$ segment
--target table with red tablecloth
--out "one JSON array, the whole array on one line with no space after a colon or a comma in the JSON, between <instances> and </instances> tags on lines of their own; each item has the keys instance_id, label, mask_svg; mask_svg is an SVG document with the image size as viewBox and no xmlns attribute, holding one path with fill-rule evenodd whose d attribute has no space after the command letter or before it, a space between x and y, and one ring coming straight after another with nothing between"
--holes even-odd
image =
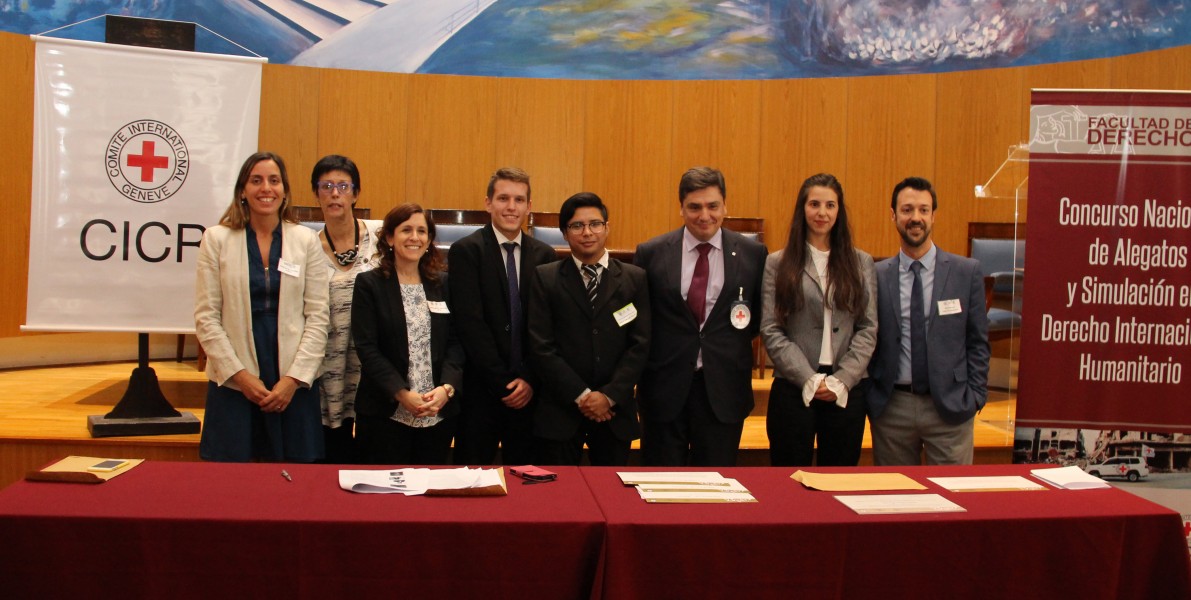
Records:
<instances>
[{"instance_id":1,"label":"table with red tablecloth","mask_svg":"<svg viewBox=\"0 0 1191 600\"><path fill-rule=\"evenodd\" d=\"M19 481L0 492L0 597L12 598L303 598L376 597L429 598L489 597L582 598L590 594L602 548L603 519L577 468L557 468L559 482L525 486L510 476L507 497L437 497L350 493L338 487L338 466L146 462L101 485Z\"/></svg>"},{"instance_id":2,"label":"table with red tablecloth","mask_svg":"<svg viewBox=\"0 0 1191 600\"><path fill-rule=\"evenodd\" d=\"M810 491L788 478L794 468L723 468L718 471L743 483L760 502L747 504L647 504L609 468L554 467L558 481L527 486L511 476L505 497L429 497L348 493L337 486L338 466L147 462L101 485L18 482L0 492L0 595L6 598L82 597L321 598L371 594L405 598L866 598L879 597L1036 598L1191 598L1191 576L1179 514L1118 489L949 493L926 479L931 476L1028 475L1027 466L1001 465L852 470L902 472L966 509L960 513L858 515L826 492Z\"/></svg>"},{"instance_id":3,"label":"table with red tablecloth","mask_svg":"<svg viewBox=\"0 0 1191 600\"><path fill-rule=\"evenodd\" d=\"M805 469L817 472L900 472L927 486L927 491L886 493L937 493L967 509L957 513L859 515L837 500L836 493L809 490L789 478L795 468L721 468L720 474L738 479L759 501L747 504L647 504L620 482L615 469L586 469L582 471L607 521L603 577L596 590L606 598L876 598L893 597L946 598L1191 598L1186 544L1179 514L1118 489L984 492L948 492L926 478L936 476L1028 475L1029 466L997 466L831 469Z\"/></svg>"}]
</instances>

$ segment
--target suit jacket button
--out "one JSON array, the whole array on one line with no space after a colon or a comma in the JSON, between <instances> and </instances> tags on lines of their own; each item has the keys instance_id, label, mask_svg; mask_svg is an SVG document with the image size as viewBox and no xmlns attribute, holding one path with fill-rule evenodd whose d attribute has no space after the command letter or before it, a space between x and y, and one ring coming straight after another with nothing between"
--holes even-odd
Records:
<instances>
[{"instance_id":1,"label":"suit jacket button","mask_svg":"<svg viewBox=\"0 0 1191 600\"><path fill-rule=\"evenodd\" d=\"M599 329L597 328L593 328L592 333L596 335L600 334L599 333Z\"/></svg>"},{"instance_id":2,"label":"suit jacket button","mask_svg":"<svg viewBox=\"0 0 1191 600\"><path fill-rule=\"evenodd\" d=\"M504 331L508 332L511 331L511 325L507 325L504 327Z\"/></svg>"}]
</instances>

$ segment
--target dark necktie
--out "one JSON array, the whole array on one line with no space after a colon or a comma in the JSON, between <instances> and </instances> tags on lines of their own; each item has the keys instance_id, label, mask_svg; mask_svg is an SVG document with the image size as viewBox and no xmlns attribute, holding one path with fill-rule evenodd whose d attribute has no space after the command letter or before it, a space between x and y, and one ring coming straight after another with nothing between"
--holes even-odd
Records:
<instances>
[{"instance_id":1,"label":"dark necktie","mask_svg":"<svg viewBox=\"0 0 1191 600\"><path fill-rule=\"evenodd\" d=\"M522 311L519 290L519 283L515 255L517 245L514 241L501 244L506 252L506 268L508 283L508 295L510 314L510 369L515 372L521 367L522 353L521 337L522 331Z\"/></svg>"},{"instance_id":2,"label":"dark necktie","mask_svg":"<svg viewBox=\"0 0 1191 600\"><path fill-rule=\"evenodd\" d=\"M695 246L699 253L690 285L688 290L687 301L688 306L697 323L701 326L704 321L707 290L709 275L709 265L708 254L713 246L705 242Z\"/></svg>"},{"instance_id":3,"label":"dark necktie","mask_svg":"<svg viewBox=\"0 0 1191 600\"><path fill-rule=\"evenodd\" d=\"M920 273L923 266L921 262L915 260L910 268L913 274L913 278L910 309L911 315L911 389L916 394L929 394L929 379L927 361L926 329L925 324L926 320L924 307L923 290Z\"/></svg>"},{"instance_id":4,"label":"dark necktie","mask_svg":"<svg viewBox=\"0 0 1191 600\"><path fill-rule=\"evenodd\" d=\"M599 264L583 265L583 270L588 279L586 286L586 290L587 296L593 308L595 307L595 303L597 296L597 292L599 268Z\"/></svg>"}]
</instances>

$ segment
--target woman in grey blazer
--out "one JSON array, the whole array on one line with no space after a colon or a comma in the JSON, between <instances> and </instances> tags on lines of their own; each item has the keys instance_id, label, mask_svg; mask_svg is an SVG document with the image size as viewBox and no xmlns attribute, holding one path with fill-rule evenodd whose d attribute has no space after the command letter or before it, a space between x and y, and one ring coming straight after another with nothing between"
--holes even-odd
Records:
<instances>
[{"instance_id":1,"label":"woman in grey blazer","mask_svg":"<svg viewBox=\"0 0 1191 600\"><path fill-rule=\"evenodd\" d=\"M872 256L853 247L841 183L831 174L817 174L807 179L800 189L786 248L767 257L762 289L761 335L774 365L775 376L766 415L772 465L786 466L852 466L858 464L866 417L867 367L876 344L876 281Z\"/></svg>"}]
</instances>

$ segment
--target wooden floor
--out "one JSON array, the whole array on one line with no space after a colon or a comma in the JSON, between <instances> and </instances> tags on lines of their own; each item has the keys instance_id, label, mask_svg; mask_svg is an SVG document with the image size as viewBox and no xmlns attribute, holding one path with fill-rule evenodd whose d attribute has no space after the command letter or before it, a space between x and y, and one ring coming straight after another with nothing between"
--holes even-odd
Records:
<instances>
[{"instance_id":1,"label":"wooden floor","mask_svg":"<svg viewBox=\"0 0 1191 600\"><path fill-rule=\"evenodd\" d=\"M92 365L0 371L0 488L22 478L25 473L67 455L79 455L160 460L197 460L198 434L162 436L91 438L87 429L87 416L107 414L122 396L135 363L109 363ZM977 463L1011 463L1016 400L1002 392L991 392L989 406L976 418L975 439ZM203 418L206 379L193 362L151 362L164 394L178 410ZM764 414L772 379L753 379L757 407L746 423L741 445L740 464L745 465L765 465L768 459ZM870 439L866 429L862 464L871 464Z\"/></svg>"}]
</instances>

